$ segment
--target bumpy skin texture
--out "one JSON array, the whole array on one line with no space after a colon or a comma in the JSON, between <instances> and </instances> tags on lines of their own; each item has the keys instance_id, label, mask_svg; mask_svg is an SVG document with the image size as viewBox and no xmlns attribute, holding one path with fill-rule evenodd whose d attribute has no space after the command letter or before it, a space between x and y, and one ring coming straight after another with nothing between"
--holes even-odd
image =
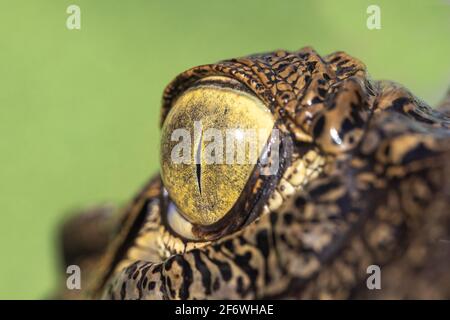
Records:
<instances>
[{"instance_id":1,"label":"bumpy skin texture","mask_svg":"<svg viewBox=\"0 0 450 320\"><path fill-rule=\"evenodd\" d=\"M432 109L398 84L370 80L362 63L341 51L322 57L309 47L295 52L279 51L220 62L191 69L178 76L165 90L162 111L162 122L176 97L199 79L209 76L227 76L242 82L266 104L277 120L277 127L292 140L289 164L301 158L306 150L314 150L324 163L319 174L283 197L283 203L275 210L269 210L236 232L203 244L184 242L168 230L163 220L165 193L159 177L154 178L129 207L112 242L100 260L98 270L90 275L88 288L84 297L119 299L189 299L320 298L450 298L450 229L450 123L448 102L439 109ZM367 290L367 267L374 264L381 267L382 290ZM285 175L287 182L295 173Z\"/></svg>"}]
</instances>

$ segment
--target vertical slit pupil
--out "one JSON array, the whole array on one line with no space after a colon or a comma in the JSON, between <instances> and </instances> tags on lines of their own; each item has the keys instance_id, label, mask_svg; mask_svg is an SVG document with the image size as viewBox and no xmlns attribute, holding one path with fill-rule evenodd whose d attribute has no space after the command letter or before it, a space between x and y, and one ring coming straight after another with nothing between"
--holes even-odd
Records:
<instances>
[{"instance_id":1,"label":"vertical slit pupil","mask_svg":"<svg viewBox=\"0 0 450 320\"><path fill-rule=\"evenodd\" d=\"M201 164L196 164L196 168L197 182L200 194L202 193L201 184Z\"/></svg>"},{"instance_id":2,"label":"vertical slit pupil","mask_svg":"<svg viewBox=\"0 0 450 320\"><path fill-rule=\"evenodd\" d=\"M196 154L196 171L197 183L199 190L200 195L202 194L201 177L201 153L202 139L202 135L200 135L200 139L197 147Z\"/></svg>"}]
</instances>

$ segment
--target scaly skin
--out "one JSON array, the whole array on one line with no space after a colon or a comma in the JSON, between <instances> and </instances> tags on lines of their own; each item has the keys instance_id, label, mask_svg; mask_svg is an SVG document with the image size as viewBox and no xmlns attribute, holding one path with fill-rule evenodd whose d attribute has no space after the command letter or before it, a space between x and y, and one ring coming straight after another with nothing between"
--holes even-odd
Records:
<instances>
[{"instance_id":1,"label":"scaly skin","mask_svg":"<svg viewBox=\"0 0 450 320\"><path fill-rule=\"evenodd\" d=\"M362 63L341 51L322 57L309 47L295 52L279 51L246 57L193 68L179 75L164 91L162 111L162 124L175 98L200 79L212 76L224 76L237 80L253 92L269 108L276 120L276 126L282 133L286 149L283 169L272 189L266 192L256 187L250 192L261 192L261 205L254 220L235 231L210 241L194 242L181 239L165 223L164 216L169 199L159 176L154 177L127 209L110 244L104 247L102 257L83 262L83 252L70 259L87 266L86 289L77 297L119 299L182 299L329 298L450 298L450 234L450 130L449 105L446 101L440 109L432 109L398 84L370 80ZM365 284L368 265L382 266L382 290L368 290Z\"/></svg>"}]
</instances>

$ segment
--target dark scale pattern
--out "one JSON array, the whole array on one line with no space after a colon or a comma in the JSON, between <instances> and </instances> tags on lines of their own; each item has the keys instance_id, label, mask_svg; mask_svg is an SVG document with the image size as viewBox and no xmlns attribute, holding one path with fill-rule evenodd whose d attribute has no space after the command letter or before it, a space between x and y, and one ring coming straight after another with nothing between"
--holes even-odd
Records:
<instances>
[{"instance_id":1,"label":"dark scale pattern","mask_svg":"<svg viewBox=\"0 0 450 320\"><path fill-rule=\"evenodd\" d=\"M133 239L128 231L105 255L102 268L89 294L94 297L129 299L196 299L221 298L242 299L265 298L363 298L372 297L407 298L422 297L407 284L416 281L427 290L421 291L425 297L450 298L450 274L439 271L449 267L448 255L437 253L439 239L450 239L450 120L448 116L449 104L447 99L439 110L433 109L396 83L368 80L364 64L341 51L322 57L309 47L295 52L278 51L225 61L193 68L179 75L166 89L163 97L162 124L175 98L198 80L210 76L225 76L241 81L267 105L277 120L277 127L294 140L292 157L302 157L304 148L315 148L327 163L319 176L300 188L276 210L263 214L240 230L199 246L186 246L182 252L172 252L165 243L158 252L168 252L167 256L161 253L156 260L133 260L119 268L119 261L133 245L126 239ZM138 221L140 206L162 197L158 177L145 189L126 213L124 221ZM386 291L369 292L365 284L367 266L379 264L386 273L382 286ZM167 232L162 216L162 208L158 203L149 209L153 227L147 231L159 237ZM180 240L169 234L168 239Z\"/></svg>"}]
</instances>

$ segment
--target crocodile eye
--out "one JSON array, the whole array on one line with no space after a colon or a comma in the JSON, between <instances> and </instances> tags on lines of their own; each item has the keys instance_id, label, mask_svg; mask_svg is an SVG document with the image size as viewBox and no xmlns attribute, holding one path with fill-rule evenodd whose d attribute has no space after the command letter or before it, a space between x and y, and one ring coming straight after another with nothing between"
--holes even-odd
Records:
<instances>
[{"instance_id":1,"label":"crocodile eye","mask_svg":"<svg viewBox=\"0 0 450 320\"><path fill-rule=\"evenodd\" d=\"M238 81L223 77L210 77L199 81L176 99L162 126L161 149L161 161L162 179L171 199L185 219L196 226L210 226L221 222L237 203L254 171L258 159L261 155L271 135L275 121L271 113L261 100L248 91Z\"/></svg>"}]
</instances>

